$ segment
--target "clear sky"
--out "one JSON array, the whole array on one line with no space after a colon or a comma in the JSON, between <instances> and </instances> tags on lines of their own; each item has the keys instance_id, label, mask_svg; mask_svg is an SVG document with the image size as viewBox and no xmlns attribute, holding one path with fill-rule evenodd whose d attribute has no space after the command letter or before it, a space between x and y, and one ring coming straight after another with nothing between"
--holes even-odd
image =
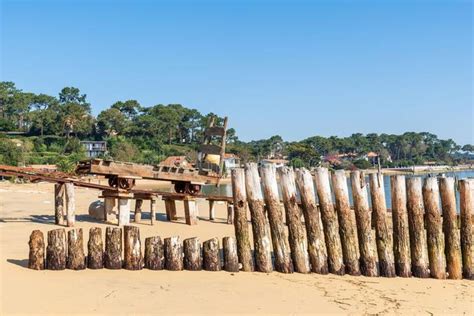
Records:
<instances>
[{"instance_id":1,"label":"clear sky","mask_svg":"<svg viewBox=\"0 0 474 316\"><path fill-rule=\"evenodd\" d=\"M1 1L1 80L14 81L22 90L56 95L63 86L75 86L88 95L95 115L118 100L136 99L143 105L179 103L206 113L210 111L230 117L230 122L242 140L261 139L277 134L287 140L298 140L314 135L331 136L347 136L355 132L400 133L407 131L430 131L442 138L452 138L460 144L474 143L472 36L473 3L468 1L180 1Z\"/></svg>"}]
</instances>

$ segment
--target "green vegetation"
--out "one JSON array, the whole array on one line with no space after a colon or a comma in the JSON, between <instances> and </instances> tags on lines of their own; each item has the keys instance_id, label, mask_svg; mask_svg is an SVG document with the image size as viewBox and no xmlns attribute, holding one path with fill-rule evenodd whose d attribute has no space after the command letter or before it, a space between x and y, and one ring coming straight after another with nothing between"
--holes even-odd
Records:
<instances>
[{"instance_id":1,"label":"green vegetation","mask_svg":"<svg viewBox=\"0 0 474 316\"><path fill-rule=\"evenodd\" d=\"M36 94L20 91L13 82L0 82L0 164L20 165L29 164L57 164L61 170L72 171L77 161L86 157L84 150L80 144L80 140L106 140L108 148L108 158L150 164L157 164L169 155L185 155L193 159L207 121L213 113L203 114L196 110L178 104L143 106L135 100L118 101L95 117L91 113L91 106L86 97L78 88L68 87L63 88L56 97L43 94ZM268 139L247 142L239 141L235 129L229 128L228 133L228 142L227 151L241 157L242 161L257 161L264 158L285 158L295 167L311 167L323 164L336 168L368 168L374 164L374 159L366 155L371 152L379 156L382 166L408 166L427 162L442 164L455 164L468 160L474 152L474 146L468 143L462 147L450 139L446 140L438 139L436 135L425 132L420 133L408 132L401 135L377 134L354 134L348 137L330 137L314 136L298 142L286 142L279 136L274 136ZM217 117L219 123L223 118Z\"/></svg>"}]
</instances>

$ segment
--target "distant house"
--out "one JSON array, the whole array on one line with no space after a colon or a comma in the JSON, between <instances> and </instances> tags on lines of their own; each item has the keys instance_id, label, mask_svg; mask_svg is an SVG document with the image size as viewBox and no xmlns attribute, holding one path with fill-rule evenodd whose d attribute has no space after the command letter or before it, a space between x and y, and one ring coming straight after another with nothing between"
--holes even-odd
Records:
<instances>
[{"instance_id":1,"label":"distant house","mask_svg":"<svg viewBox=\"0 0 474 316\"><path fill-rule=\"evenodd\" d=\"M272 164L276 166L277 168L280 167L285 166L287 165L289 161L285 159L263 159L260 161L260 165L267 165Z\"/></svg>"},{"instance_id":2,"label":"distant house","mask_svg":"<svg viewBox=\"0 0 474 316\"><path fill-rule=\"evenodd\" d=\"M234 154L226 153L224 156L224 167L227 173L234 169L240 167L240 158Z\"/></svg>"},{"instance_id":3,"label":"distant house","mask_svg":"<svg viewBox=\"0 0 474 316\"><path fill-rule=\"evenodd\" d=\"M92 158L93 158L105 155L107 151L107 145L106 141L81 141L81 143L86 152L87 157Z\"/></svg>"},{"instance_id":4,"label":"distant house","mask_svg":"<svg viewBox=\"0 0 474 316\"><path fill-rule=\"evenodd\" d=\"M186 158L186 156L170 156L168 157L160 163L160 165L170 167L188 167L191 165L190 164Z\"/></svg>"}]
</instances>

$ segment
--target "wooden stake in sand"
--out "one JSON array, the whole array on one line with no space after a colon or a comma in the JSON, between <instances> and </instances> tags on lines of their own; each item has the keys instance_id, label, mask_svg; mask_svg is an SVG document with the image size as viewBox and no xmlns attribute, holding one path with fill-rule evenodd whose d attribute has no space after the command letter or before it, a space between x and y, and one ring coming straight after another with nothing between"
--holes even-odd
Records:
<instances>
[{"instance_id":1,"label":"wooden stake in sand","mask_svg":"<svg viewBox=\"0 0 474 316\"><path fill-rule=\"evenodd\" d=\"M372 202L372 207L374 214L376 234L376 241L379 260L380 275L387 277L396 277L393 253L393 247L391 242L390 233L386 222L387 212L385 198L383 176L381 173L374 173L369 175L371 196Z\"/></svg>"},{"instance_id":2,"label":"wooden stake in sand","mask_svg":"<svg viewBox=\"0 0 474 316\"><path fill-rule=\"evenodd\" d=\"M104 260L105 268L110 269L122 269L122 258L121 260L122 252L122 232L121 228L113 227L106 227L105 254L105 258Z\"/></svg>"},{"instance_id":3,"label":"wooden stake in sand","mask_svg":"<svg viewBox=\"0 0 474 316\"><path fill-rule=\"evenodd\" d=\"M124 228L124 268L128 270L141 270L143 266L143 259L142 255L141 248L140 232L138 227L125 225Z\"/></svg>"},{"instance_id":4,"label":"wooden stake in sand","mask_svg":"<svg viewBox=\"0 0 474 316\"><path fill-rule=\"evenodd\" d=\"M439 186L442 204L443 222L443 230L445 241L445 250L447 270L449 279L462 279L462 265L460 239L459 231L457 225L457 211L456 207L455 184L454 178L450 177L448 178L439 178Z\"/></svg>"},{"instance_id":5,"label":"wooden stake in sand","mask_svg":"<svg viewBox=\"0 0 474 316\"><path fill-rule=\"evenodd\" d=\"M375 242L373 237L371 221L371 211L369 207L368 198L367 184L364 173L359 171L353 171L351 174L351 183L354 205L356 223L357 227L360 256L360 268L363 275L373 277L378 276L378 268L376 250L374 247Z\"/></svg>"},{"instance_id":6,"label":"wooden stake in sand","mask_svg":"<svg viewBox=\"0 0 474 316\"><path fill-rule=\"evenodd\" d=\"M153 237L149 237L145 239L145 268L152 270L162 270L165 264L164 255L163 242L159 236L155 236Z\"/></svg>"},{"instance_id":7,"label":"wooden stake in sand","mask_svg":"<svg viewBox=\"0 0 474 316\"><path fill-rule=\"evenodd\" d=\"M406 184L405 177L402 175L396 175L391 177L391 196L392 210L393 232L393 244L396 272L399 277L411 277L411 271L410 241L409 230L407 205Z\"/></svg>"},{"instance_id":8,"label":"wooden stake in sand","mask_svg":"<svg viewBox=\"0 0 474 316\"><path fill-rule=\"evenodd\" d=\"M64 225L64 184L62 183L56 183L54 188L55 190L55 223L58 225Z\"/></svg>"},{"instance_id":9,"label":"wooden stake in sand","mask_svg":"<svg viewBox=\"0 0 474 316\"><path fill-rule=\"evenodd\" d=\"M150 209L151 225L154 225L156 220L156 200L155 198L151 198L150 201Z\"/></svg>"},{"instance_id":10,"label":"wooden stake in sand","mask_svg":"<svg viewBox=\"0 0 474 316\"><path fill-rule=\"evenodd\" d=\"M233 224L234 222L234 208L233 204L228 203L227 206L227 224Z\"/></svg>"},{"instance_id":11,"label":"wooden stake in sand","mask_svg":"<svg viewBox=\"0 0 474 316\"><path fill-rule=\"evenodd\" d=\"M464 179L459 181L460 203L461 238L461 244L463 264L463 277L467 279L474 279L472 251L473 244L472 237L472 215L474 212L474 181L471 179Z\"/></svg>"},{"instance_id":12,"label":"wooden stake in sand","mask_svg":"<svg viewBox=\"0 0 474 316\"><path fill-rule=\"evenodd\" d=\"M309 273L310 269L306 238L306 233L304 225L302 222L302 212L297 203L297 194L295 180L295 176L292 168L286 167L282 167L278 169L278 174L280 178L281 188L284 203L289 234L289 243L295 271L302 273Z\"/></svg>"},{"instance_id":13,"label":"wooden stake in sand","mask_svg":"<svg viewBox=\"0 0 474 316\"><path fill-rule=\"evenodd\" d=\"M185 220L186 224L191 225L197 225L198 223L198 208L196 200L193 198L186 198L183 200L184 206L185 216Z\"/></svg>"},{"instance_id":14,"label":"wooden stake in sand","mask_svg":"<svg viewBox=\"0 0 474 316\"><path fill-rule=\"evenodd\" d=\"M267 224L265 213L263 195L260 183L260 178L258 172L257 163L247 163L245 167L245 184L249 208L251 217L254 245L256 270L260 272L270 272L273 270L271 252L271 244L270 237L268 233Z\"/></svg>"},{"instance_id":15,"label":"wooden stake in sand","mask_svg":"<svg viewBox=\"0 0 474 316\"><path fill-rule=\"evenodd\" d=\"M318 167L316 169L315 178L321 216L323 225L328 256L328 262L329 272L334 274L343 275L345 272L343 261L342 248L339 232L339 226L336 213L332 199L328 170L327 168Z\"/></svg>"},{"instance_id":16,"label":"wooden stake in sand","mask_svg":"<svg viewBox=\"0 0 474 316\"><path fill-rule=\"evenodd\" d=\"M237 247L235 238L231 237L224 237L223 239L223 243L224 265L224 270L230 272L239 272L239 265L237 251Z\"/></svg>"},{"instance_id":17,"label":"wooden stake in sand","mask_svg":"<svg viewBox=\"0 0 474 316\"><path fill-rule=\"evenodd\" d=\"M44 258L45 246L43 233L39 230L33 230L30 236L29 243L29 255L28 268L36 270L44 270Z\"/></svg>"},{"instance_id":18,"label":"wooden stake in sand","mask_svg":"<svg viewBox=\"0 0 474 316\"><path fill-rule=\"evenodd\" d=\"M413 276L421 278L429 278L429 262L427 256L426 240L425 235L424 212L424 208L422 192L422 179L419 177L411 177L406 180L407 188L407 206L409 223L410 237L410 246L412 270Z\"/></svg>"},{"instance_id":19,"label":"wooden stake in sand","mask_svg":"<svg viewBox=\"0 0 474 316\"><path fill-rule=\"evenodd\" d=\"M311 271L320 274L328 274L327 252L320 212L316 203L313 179L310 172L306 169L302 169L296 170L296 182L300 192L303 212L305 222L308 244L309 259L311 264Z\"/></svg>"},{"instance_id":20,"label":"wooden stake in sand","mask_svg":"<svg viewBox=\"0 0 474 316\"><path fill-rule=\"evenodd\" d=\"M126 198L119 198L118 201L118 210L119 214L118 219L118 225L121 226L130 224L130 199Z\"/></svg>"},{"instance_id":21,"label":"wooden stake in sand","mask_svg":"<svg viewBox=\"0 0 474 316\"><path fill-rule=\"evenodd\" d=\"M209 240L208 240L203 243L203 264L204 270L211 271L217 271L221 270L221 265L219 251L219 242L218 238L213 238Z\"/></svg>"},{"instance_id":22,"label":"wooden stake in sand","mask_svg":"<svg viewBox=\"0 0 474 316\"><path fill-rule=\"evenodd\" d=\"M273 251L275 258L275 270L284 273L293 273L293 264L287 235L283 221L283 215L279 197L276 176L276 171L275 166L271 164L261 166L260 171L262 178L263 189L268 215L270 227L273 246Z\"/></svg>"},{"instance_id":23,"label":"wooden stake in sand","mask_svg":"<svg viewBox=\"0 0 474 316\"><path fill-rule=\"evenodd\" d=\"M182 244L180 240L179 236L175 236L164 239L165 261L165 267L167 270L176 271L183 270L183 251Z\"/></svg>"},{"instance_id":24,"label":"wooden stake in sand","mask_svg":"<svg viewBox=\"0 0 474 316\"><path fill-rule=\"evenodd\" d=\"M247 201L245 183L245 176L243 168L237 168L232 170L232 185L234 205L234 220L235 234L237 241L237 248L240 262L242 263L242 271L254 271L254 262L251 249L249 230L247 216Z\"/></svg>"},{"instance_id":25,"label":"wooden stake in sand","mask_svg":"<svg viewBox=\"0 0 474 316\"><path fill-rule=\"evenodd\" d=\"M66 261L67 255L66 248L66 234L64 229L56 229L54 230L48 231L48 243L46 251L46 268L50 270L64 270L66 267Z\"/></svg>"},{"instance_id":26,"label":"wooden stake in sand","mask_svg":"<svg viewBox=\"0 0 474 316\"><path fill-rule=\"evenodd\" d=\"M356 226L352 218L351 210L349 200L347 181L344 170L337 170L332 173L332 179L333 189L335 194L336 206L339 222L339 227L342 243L343 257L345 268L345 272L351 275L360 275L358 246Z\"/></svg>"},{"instance_id":27,"label":"wooden stake in sand","mask_svg":"<svg viewBox=\"0 0 474 316\"><path fill-rule=\"evenodd\" d=\"M77 229L73 229L68 232L68 244L67 267L68 269L77 270L82 270L86 268L84 251L83 244L83 236L82 227Z\"/></svg>"},{"instance_id":28,"label":"wooden stake in sand","mask_svg":"<svg viewBox=\"0 0 474 316\"><path fill-rule=\"evenodd\" d=\"M65 187L66 205L66 210L67 226L69 227L73 227L75 223L75 195L74 184L72 183L64 183Z\"/></svg>"},{"instance_id":29,"label":"wooden stake in sand","mask_svg":"<svg viewBox=\"0 0 474 316\"><path fill-rule=\"evenodd\" d=\"M199 239L196 237L190 238L184 240L183 244L184 256L184 270L198 271L202 269L201 246Z\"/></svg>"},{"instance_id":30,"label":"wooden stake in sand","mask_svg":"<svg viewBox=\"0 0 474 316\"><path fill-rule=\"evenodd\" d=\"M427 235L428 252L430 272L431 277L439 279L446 279L446 270L444 254L444 243L442 229L441 214L439 206L439 198L440 200L438 182L436 178L426 178L423 187L423 196L426 213Z\"/></svg>"},{"instance_id":31,"label":"wooden stake in sand","mask_svg":"<svg viewBox=\"0 0 474 316\"><path fill-rule=\"evenodd\" d=\"M94 227L89 229L88 252L87 263L89 269L102 269L103 267L104 256L103 255L103 250L102 231L100 227Z\"/></svg>"}]
</instances>

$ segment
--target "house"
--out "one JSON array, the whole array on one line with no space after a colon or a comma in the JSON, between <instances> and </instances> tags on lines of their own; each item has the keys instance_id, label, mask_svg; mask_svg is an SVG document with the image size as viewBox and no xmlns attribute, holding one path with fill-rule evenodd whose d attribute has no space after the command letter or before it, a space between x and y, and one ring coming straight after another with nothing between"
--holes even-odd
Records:
<instances>
[{"instance_id":1,"label":"house","mask_svg":"<svg viewBox=\"0 0 474 316\"><path fill-rule=\"evenodd\" d=\"M277 168L280 167L285 166L287 165L289 161L285 159L263 159L260 161L260 165L265 165L272 164L276 166Z\"/></svg>"},{"instance_id":2,"label":"house","mask_svg":"<svg viewBox=\"0 0 474 316\"><path fill-rule=\"evenodd\" d=\"M224 167L227 173L236 168L238 168L241 166L240 163L240 158L234 154L226 153L225 152L224 159Z\"/></svg>"},{"instance_id":3,"label":"house","mask_svg":"<svg viewBox=\"0 0 474 316\"><path fill-rule=\"evenodd\" d=\"M161 166L174 167L188 167L190 166L190 162L186 159L186 156L170 156L168 157L160 163Z\"/></svg>"},{"instance_id":4,"label":"house","mask_svg":"<svg viewBox=\"0 0 474 316\"><path fill-rule=\"evenodd\" d=\"M107 152L107 142L105 141L81 141L81 143L86 152L87 157L92 158L93 158L105 155Z\"/></svg>"}]
</instances>

